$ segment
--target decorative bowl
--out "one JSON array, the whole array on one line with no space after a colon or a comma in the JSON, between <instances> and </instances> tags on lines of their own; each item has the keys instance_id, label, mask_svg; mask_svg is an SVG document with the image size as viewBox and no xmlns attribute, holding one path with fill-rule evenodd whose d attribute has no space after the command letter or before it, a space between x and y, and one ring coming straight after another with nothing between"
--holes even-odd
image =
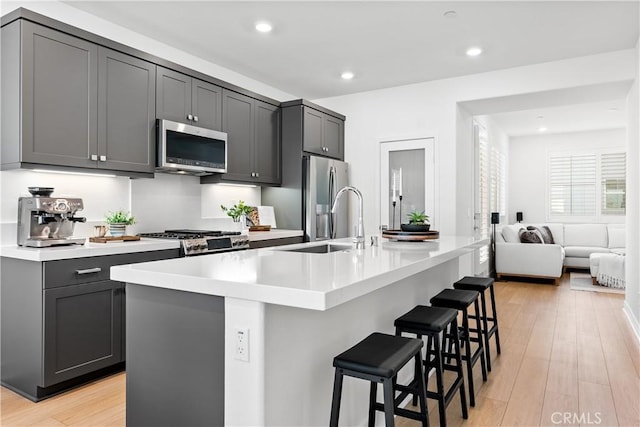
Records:
<instances>
[{"instance_id":1,"label":"decorative bowl","mask_svg":"<svg viewBox=\"0 0 640 427\"><path fill-rule=\"evenodd\" d=\"M405 232L424 232L429 231L430 227L430 224L401 224L401 230Z\"/></svg>"}]
</instances>

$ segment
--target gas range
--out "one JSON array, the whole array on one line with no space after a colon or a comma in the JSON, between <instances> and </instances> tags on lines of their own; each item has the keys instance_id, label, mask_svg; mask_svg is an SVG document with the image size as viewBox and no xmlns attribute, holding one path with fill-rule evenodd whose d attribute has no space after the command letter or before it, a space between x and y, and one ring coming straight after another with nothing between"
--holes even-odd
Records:
<instances>
[{"instance_id":1,"label":"gas range","mask_svg":"<svg viewBox=\"0 0 640 427\"><path fill-rule=\"evenodd\" d=\"M139 233L138 236L146 238L173 239L181 240L181 256L189 256L216 253L249 249L249 241L247 236L243 235L239 232L211 230L202 230L181 229L177 230L166 230L163 232Z\"/></svg>"}]
</instances>

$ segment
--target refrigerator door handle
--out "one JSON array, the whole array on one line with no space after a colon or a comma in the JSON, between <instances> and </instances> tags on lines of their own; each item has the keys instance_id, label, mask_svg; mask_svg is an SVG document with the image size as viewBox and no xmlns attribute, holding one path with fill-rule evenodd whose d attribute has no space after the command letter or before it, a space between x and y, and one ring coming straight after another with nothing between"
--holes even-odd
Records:
<instances>
[{"instance_id":1,"label":"refrigerator door handle","mask_svg":"<svg viewBox=\"0 0 640 427\"><path fill-rule=\"evenodd\" d=\"M328 217L329 239L335 239L334 215L331 211L334 201L334 197L336 192L334 186L335 188L335 169L332 165L329 170L329 210Z\"/></svg>"}]
</instances>

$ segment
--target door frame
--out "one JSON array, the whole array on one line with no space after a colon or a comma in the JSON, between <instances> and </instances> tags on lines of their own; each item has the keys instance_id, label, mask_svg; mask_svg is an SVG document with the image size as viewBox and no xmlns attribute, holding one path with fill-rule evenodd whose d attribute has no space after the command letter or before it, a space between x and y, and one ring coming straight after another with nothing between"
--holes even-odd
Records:
<instances>
[{"instance_id":1,"label":"door frame","mask_svg":"<svg viewBox=\"0 0 640 427\"><path fill-rule=\"evenodd\" d=\"M379 224L390 227L389 208L387 201L389 192L389 158L387 153L390 151L399 151L411 149L425 149L425 178L431 178L432 186L425 185L425 211L430 217L430 223L433 229L437 229L440 216L439 191L439 174L438 165L437 138L434 133L429 133L428 136L423 135L412 137L390 138L378 139L378 145L379 165L380 169L378 185L378 194L379 200L378 204ZM391 144L396 145L391 148Z\"/></svg>"}]
</instances>

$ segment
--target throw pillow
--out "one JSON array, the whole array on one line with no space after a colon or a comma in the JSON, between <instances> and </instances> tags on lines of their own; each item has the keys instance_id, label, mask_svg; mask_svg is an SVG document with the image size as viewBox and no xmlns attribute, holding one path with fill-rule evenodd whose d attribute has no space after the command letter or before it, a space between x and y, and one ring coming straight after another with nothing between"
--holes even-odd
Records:
<instances>
[{"instance_id":1,"label":"throw pillow","mask_svg":"<svg viewBox=\"0 0 640 427\"><path fill-rule=\"evenodd\" d=\"M532 230L522 229L519 234L521 243L534 243L543 244L543 238L539 230Z\"/></svg>"},{"instance_id":2,"label":"throw pillow","mask_svg":"<svg viewBox=\"0 0 640 427\"><path fill-rule=\"evenodd\" d=\"M553 236L552 235L551 231L548 226L543 226L539 228L534 226L529 226L528 225L527 230L532 231L538 231L540 234L542 238L542 243L547 244L554 244Z\"/></svg>"}]
</instances>

